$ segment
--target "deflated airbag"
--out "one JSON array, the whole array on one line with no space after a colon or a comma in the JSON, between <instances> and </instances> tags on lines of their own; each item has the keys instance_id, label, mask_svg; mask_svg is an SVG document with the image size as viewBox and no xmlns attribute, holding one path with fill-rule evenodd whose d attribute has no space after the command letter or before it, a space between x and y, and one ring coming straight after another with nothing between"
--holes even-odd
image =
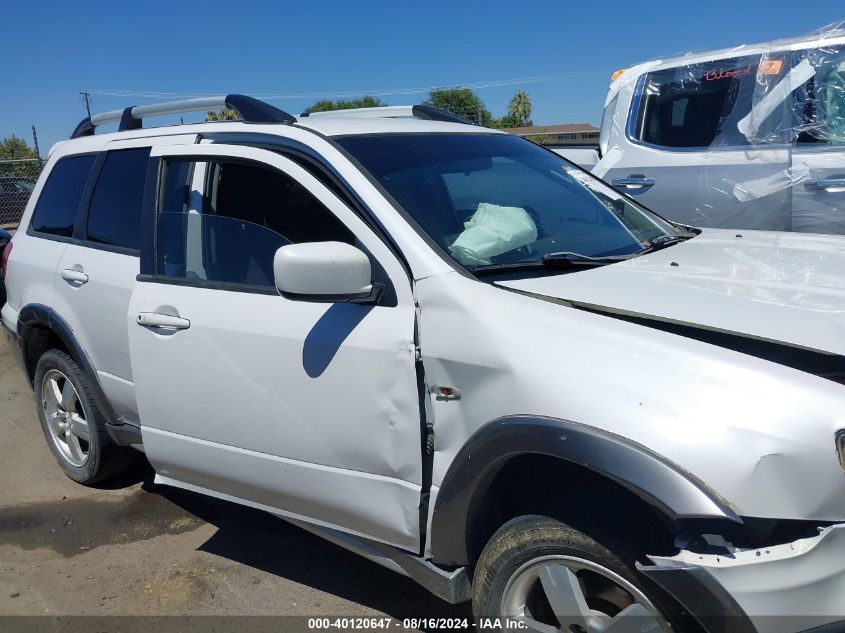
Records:
<instances>
[{"instance_id":1,"label":"deflated airbag","mask_svg":"<svg viewBox=\"0 0 845 633\"><path fill-rule=\"evenodd\" d=\"M537 228L535 223L523 208L501 206L490 203L480 203L472 216L464 225L465 229L455 240L449 248L453 255L464 265L489 264L490 258L537 241Z\"/></svg>"}]
</instances>

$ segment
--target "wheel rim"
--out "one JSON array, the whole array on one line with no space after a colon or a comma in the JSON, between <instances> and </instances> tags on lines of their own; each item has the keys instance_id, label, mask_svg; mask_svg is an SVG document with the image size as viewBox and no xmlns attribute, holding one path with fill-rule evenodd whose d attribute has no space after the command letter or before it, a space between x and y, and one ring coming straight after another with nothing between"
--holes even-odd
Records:
<instances>
[{"instance_id":1,"label":"wheel rim","mask_svg":"<svg viewBox=\"0 0 845 633\"><path fill-rule=\"evenodd\" d=\"M568 556L547 556L530 561L518 569L507 583L503 595L501 612L504 617L520 622L520 628L541 633L553 633L557 631L568 633L654 633L671 630L667 622L648 598L632 584L614 572L589 560Z\"/></svg>"},{"instance_id":2,"label":"wheel rim","mask_svg":"<svg viewBox=\"0 0 845 633\"><path fill-rule=\"evenodd\" d=\"M75 388L69 379L61 371L51 370L45 374L42 384L42 407L52 441L65 460L75 467L82 467L87 463L90 449L90 438L89 427L81 401Z\"/></svg>"}]
</instances>

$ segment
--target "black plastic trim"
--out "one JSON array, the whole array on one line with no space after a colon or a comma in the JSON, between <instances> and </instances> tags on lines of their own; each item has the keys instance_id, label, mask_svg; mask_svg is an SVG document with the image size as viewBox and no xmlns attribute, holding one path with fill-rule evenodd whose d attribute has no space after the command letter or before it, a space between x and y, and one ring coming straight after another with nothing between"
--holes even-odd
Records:
<instances>
[{"instance_id":1,"label":"black plastic trim","mask_svg":"<svg viewBox=\"0 0 845 633\"><path fill-rule=\"evenodd\" d=\"M148 166L142 203L140 237L140 261L139 272L143 275L155 275L156 271L157 210L160 205L162 193L160 187L164 162L161 157L151 157Z\"/></svg>"},{"instance_id":2,"label":"black plastic trim","mask_svg":"<svg viewBox=\"0 0 845 633\"><path fill-rule=\"evenodd\" d=\"M162 275L141 273L136 276L136 281L143 283L153 283L227 291L251 294L258 294L278 296L279 292L275 287L243 284L230 282L224 282L196 279L192 279L181 277L170 277Z\"/></svg>"},{"instance_id":3,"label":"black plastic trim","mask_svg":"<svg viewBox=\"0 0 845 633\"><path fill-rule=\"evenodd\" d=\"M43 325L54 333L63 343L71 357L87 375L93 387L93 396L96 404L107 421L115 421L119 418L103 392L95 369L74 334L70 326L51 308L41 304L28 304L21 309L18 317L17 332L20 342L25 364L28 380L32 386L34 379L34 367L26 366L27 348L30 343L28 335L33 327L37 325Z\"/></svg>"},{"instance_id":4,"label":"black plastic trim","mask_svg":"<svg viewBox=\"0 0 845 633\"><path fill-rule=\"evenodd\" d=\"M647 448L618 435L570 421L540 416L516 415L497 419L478 429L467 441L453 460L440 486L432 521L432 552L435 563L449 565L466 565L471 563L468 536L468 531L479 502L490 486L495 476L511 458L527 454L544 455L559 458L585 467L622 485L671 519L696 518L721 519L742 524L742 519L721 499L693 476Z\"/></svg>"},{"instance_id":5,"label":"black plastic trim","mask_svg":"<svg viewBox=\"0 0 845 633\"><path fill-rule=\"evenodd\" d=\"M107 422L105 426L108 434L114 443L120 446L143 445L142 434L140 428L130 424L115 424Z\"/></svg>"},{"instance_id":6,"label":"black plastic trim","mask_svg":"<svg viewBox=\"0 0 845 633\"><path fill-rule=\"evenodd\" d=\"M142 129L143 125L142 119L138 118L137 119L132 116L132 110L135 106L131 106L124 109L119 124L118 131L120 132L132 130Z\"/></svg>"},{"instance_id":7,"label":"black plastic trim","mask_svg":"<svg viewBox=\"0 0 845 633\"><path fill-rule=\"evenodd\" d=\"M288 300L295 301L318 303L346 303L379 305L384 292L384 284L373 283L370 291L366 293L351 295L326 295L304 294L288 293L279 291L280 295Z\"/></svg>"},{"instance_id":8,"label":"black plastic trim","mask_svg":"<svg viewBox=\"0 0 845 633\"><path fill-rule=\"evenodd\" d=\"M90 117L84 117L77 125L70 137L72 139L94 135L95 131L95 126L91 121Z\"/></svg>"},{"instance_id":9,"label":"black plastic trim","mask_svg":"<svg viewBox=\"0 0 845 633\"><path fill-rule=\"evenodd\" d=\"M246 95L238 94L228 94L225 99L225 106L238 112L243 122L248 123L275 123L290 124L296 122L296 118L290 114L265 102Z\"/></svg>"},{"instance_id":10,"label":"black plastic trim","mask_svg":"<svg viewBox=\"0 0 845 633\"><path fill-rule=\"evenodd\" d=\"M757 629L742 608L720 583L705 568L692 566L648 566L636 563L637 569L668 592L702 627L708 633L757 633Z\"/></svg>"}]
</instances>

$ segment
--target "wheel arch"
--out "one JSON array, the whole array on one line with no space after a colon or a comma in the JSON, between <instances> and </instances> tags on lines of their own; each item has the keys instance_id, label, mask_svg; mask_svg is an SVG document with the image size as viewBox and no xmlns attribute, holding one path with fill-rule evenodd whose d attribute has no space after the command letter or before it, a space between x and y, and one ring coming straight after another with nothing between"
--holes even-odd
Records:
<instances>
[{"instance_id":1,"label":"wheel arch","mask_svg":"<svg viewBox=\"0 0 845 633\"><path fill-rule=\"evenodd\" d=\"M93 387L93 396L99 409L109 422L117 421L117 417L102 389L95 369L67 322L51 308L42 304L28 304L21 309L18 316L17 332L21 347L26 374L30 384L34 386L35 372L38 360L42 354L50 348L57 347L66 352L87 375Z\"/></svg>"},{"instance_id":2,"label":"wheel arch","mask_svg":"<svg viewBox=\"0 0 845 633\"><path fill-rule=\"evenodd\" d=\"M645 447L620 436L571 421L540 416L516 415L497 419L483 426L474 433L455 456L440 486L432 518L431 549L434 562L446 565L467 565L473 562L472 533L491 487L499 474L519 458L532 457L551 459L627 490L643 503L673 521L685 519L719 519L741 524L742 520L726 501L689 473Z\"/></svg>"}]
</instances>

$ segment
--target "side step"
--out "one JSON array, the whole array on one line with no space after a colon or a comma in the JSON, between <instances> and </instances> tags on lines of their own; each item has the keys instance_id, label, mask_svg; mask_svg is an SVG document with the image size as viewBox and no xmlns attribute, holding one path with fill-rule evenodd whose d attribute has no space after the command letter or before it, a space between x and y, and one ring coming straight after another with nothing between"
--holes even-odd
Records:
<instances>
[{"instance_id":1,"label":"side step","mask_svg":"<svg viewBox=\"0 0 845 633\"><path fill-rule=\"evenodd\" d=\"M452 604L458 604L471 600L471 586L465 568L460 567L448 572L421 558L389 545L349 534L338 530L309 523L283 516L277 516L299 527L362 556L385 567L410 578L440 598Z\"/></svg>"}]
</instances>

